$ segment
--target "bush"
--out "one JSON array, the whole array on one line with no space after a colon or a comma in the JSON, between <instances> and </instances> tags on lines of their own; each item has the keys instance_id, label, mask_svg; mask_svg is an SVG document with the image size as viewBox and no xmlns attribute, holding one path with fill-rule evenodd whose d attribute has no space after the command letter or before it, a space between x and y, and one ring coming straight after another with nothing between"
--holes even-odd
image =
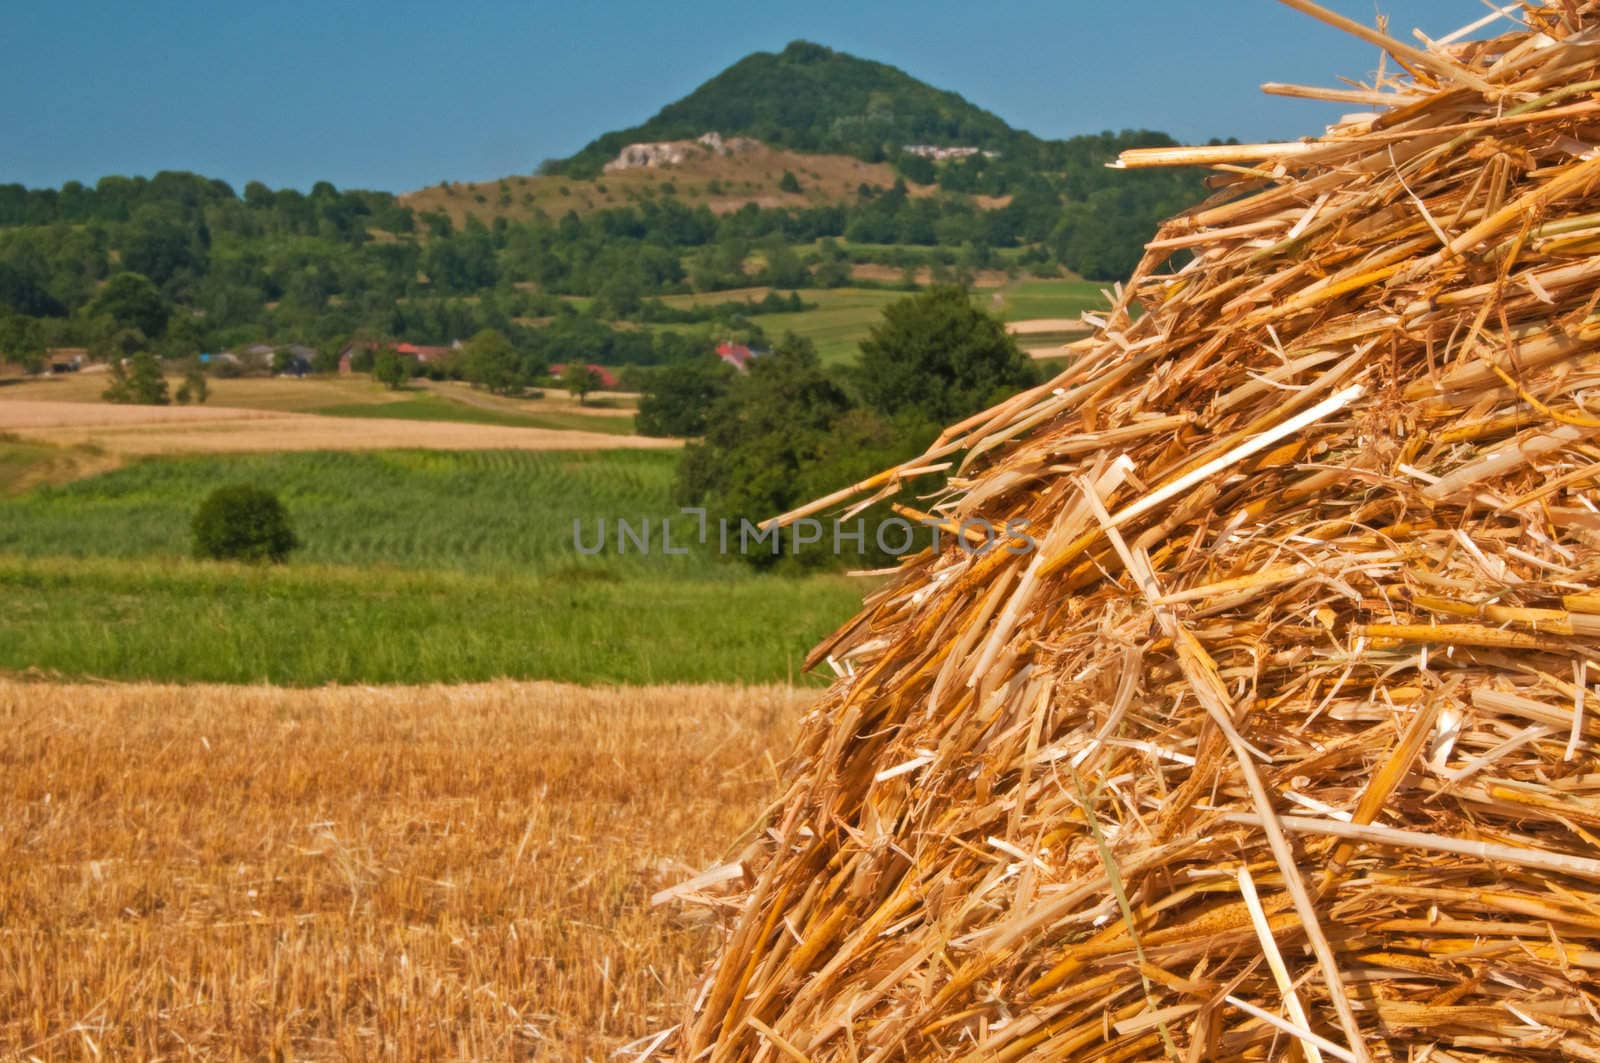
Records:
<instances>
[{"instance_id":1,"label":"bush","mask_svg":"<svg viewBox=\"0 0 1600 1063\"><path fill-rule=\"evenodd\" d=\"M285 507L273 492L249 485L234 485L218 488L207 497L197 512L192 523L195 557L208 559L282 563L300 544L291 527Z\"/></svg>"}]
</instances>

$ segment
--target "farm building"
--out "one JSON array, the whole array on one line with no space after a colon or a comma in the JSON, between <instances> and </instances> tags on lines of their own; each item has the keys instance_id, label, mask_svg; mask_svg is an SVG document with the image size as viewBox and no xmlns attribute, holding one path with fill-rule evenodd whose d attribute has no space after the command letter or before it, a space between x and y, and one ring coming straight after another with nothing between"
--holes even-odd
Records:
<instances>
[{"instance_id":1,"label":"farm building","mask_svg":"<svg viewBox=\"0 0 1600 1063\"><path fill-rule=\"evenodd\" d=\"M49 372L55 374L79 371L89 358L89 351L85 348L51 348L46 351Z\"/></svg>"},{"instance_id":2,"label":"farm building","mask_svg":"<svg viewBox=\"0 0 1600 1063\"><path fill-rule=\"evenodd\" d=\"M715 352L720 359L741 372L745 372L753 359L766 355L768 351L750 348L749 346L725 341L717 345Z\"/></svg>"},{"instance_id":3,"label":"farm building","mask_svg":"<svg viewBox=\"0 0 1600 1063\"><path fill-rule=\"evenodd\" d=\"M447 357L460 348L460 341L448 346L422 345L406 342L388 344L372 340L360 341L351 340L339 350L339 373L345 375L352 372L351 363L353 355L363 350L375 353L386 346L401 356L413 358L420 364L426 365Z\"/></svg>"},{"instance_id":4,"label":"farm building","mask_svg":"<svg viewBox=\"0 0 1600 1063\"><path fill-rule=\"evenodd\" d=\"M601 389L613 389L618 386L619 381L616 375L603 367L591 363L586 366L597 375ZM553 363L550 367L550 375L559 377L567 370L567 363Z\"/></svg>"}]
</instances>

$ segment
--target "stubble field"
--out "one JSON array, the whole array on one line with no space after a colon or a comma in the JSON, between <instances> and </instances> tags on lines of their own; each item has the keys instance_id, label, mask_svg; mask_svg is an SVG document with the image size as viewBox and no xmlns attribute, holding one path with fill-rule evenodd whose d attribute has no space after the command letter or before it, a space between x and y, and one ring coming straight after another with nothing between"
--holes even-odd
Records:
<instances>
[{"instance_id":1,"label":"stubble field","mask_svg":"<svg viewBox=\"0 0 1600 1063\"><path fill-rule=\"evenodd\" d=\"M650 894L734 853L775 790L775 768L808 695L781 687L576 688L547 683L287 690L265 687L0 684L0 962L0 1058L595 1059L674 1024L717 932L704 909L650 906Z\"/></svg>"}]
</instances>

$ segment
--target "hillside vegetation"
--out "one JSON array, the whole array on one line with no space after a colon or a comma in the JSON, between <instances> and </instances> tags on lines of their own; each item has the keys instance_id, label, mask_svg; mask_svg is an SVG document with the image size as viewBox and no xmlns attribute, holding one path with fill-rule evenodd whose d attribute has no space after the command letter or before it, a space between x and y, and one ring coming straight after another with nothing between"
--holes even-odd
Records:
<instances>
[{"instance_id":1,"label":"hillside vegetation","mask_svg":"<svg viewBox=\"0 0 1600 1063\"><path fill-rule=\"evenodd\" d=\"M888 144L968 145L1002 152L1015 149L1022 137L997 116L974 106L956 93L938 90L887 64L862 59L809 42L795 41L779 53L758 52L744 58L705 83L691 95L668 105L643 124L603 135L554 169L572 175L591 176L629 143L689 139L714 130L725 136L737 134L803 152L848 154L870 159Z\"/></svg>"},{"instance_id":2,"label":"hillside vegetation","mask_svg":"<svg viewBox=\"0 0 1600 1063\"><path fill-rule=\"evenodd\" d=\"M1172 143L1161 133L1133 130L1050 142L1011 128L996 116L893 68L804 42L746 58L640 126L606 135L548 172L464 185L450 182L403 197L318 183L307 192L248 182L243 189L187 172L69 182L56 190L0 185L0 359L28 367L42 365L47 347L86 347L98 358L150 350L175 358L263 341L318 345L331 369L332 352L350 337L440 345L496 329L534 366L576 360L611 365L672 363L706 350L713 337L766 342L760 315L797 310L787 304L670 306L664 297L766 286L780 291L912 286L996 275L1122 279L1160 218L1201 199L1201 178L1185 171L1118 172L1104 166L1124 148ZM709 132L758 141L673 166L601 172L619 147L636 140L693 138ZM927 144L981 151L938 161L905 149Z\"/></svg>"}]
</instances>

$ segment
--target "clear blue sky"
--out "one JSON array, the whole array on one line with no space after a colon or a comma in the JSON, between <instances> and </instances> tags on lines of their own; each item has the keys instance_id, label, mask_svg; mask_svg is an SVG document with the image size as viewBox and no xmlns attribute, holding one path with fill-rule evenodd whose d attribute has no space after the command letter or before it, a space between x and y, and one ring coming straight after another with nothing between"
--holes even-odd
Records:
<instances>
[{"instance_id":1,"label":"clear blue sky","mask_svg":"<svg viewBox=\"0 0 1600 1063\"><path fill-rule=\"evenodd\" d=\"M1335 84L1338 76L1365 77L1376 67L1377 50L1269 0L1148 0L1134 5L1093 0L809 0L781 5L720 0L578 0L349 3L338 0L164 0L148 3L57 1L11 4L5 16L6 60L0 75L0 181L50 187L68 180L186 168L242 186L249 179L306 188L315 180L401 192L443 180L474 180L532 171L543 158L570 154L598 134L638 123L744 55L802 38L898 66L935 86L956 91L1015 125L1048 138L1127 127L1163 129L1186 141L1231 135L1254 141L1317 132L1340 108L1262 96L1256 86L1266 80ZM1379 9L1391 17L1391 32L1409 41L1412 26L1437 37L1486 13L1475 0L1324 0L1325 5L1370 24Z\"/></svg>"}]
</instances>

